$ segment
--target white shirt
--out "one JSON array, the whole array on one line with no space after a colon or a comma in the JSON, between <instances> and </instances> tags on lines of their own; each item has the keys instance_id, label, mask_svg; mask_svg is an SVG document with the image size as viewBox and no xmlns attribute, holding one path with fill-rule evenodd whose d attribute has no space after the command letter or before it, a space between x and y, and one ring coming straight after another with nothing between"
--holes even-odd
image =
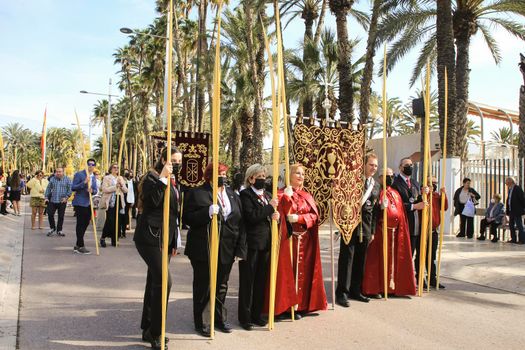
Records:
<instances>
[{"instance_id":1,"label":"white shirt","mask_svg":"<svg viewBox=\"0 0 525 350\"><path fill-rule=\"evenodd\" d=\"M127 188L128 190L126 198L128 204L134 204L135 200L133 185L133 181L131 180L127 180Z\"/></svg>"},{"instance_id":2,"label":"white shirt","mask_svg":"<svg viewBox=\"0 0 525 350\"><path fill-rule=\"evenodd\" d=\"M251 186L251 188L256 195L262 200L264 204L268 204L268 203L265 196L264 198L264 189L259 190Z\"/></svg>"},{"instance_id":3,"label":"white shirt","mask_svg":"<svg viewBox=\"0 0 525 350\"><path fill-rule=\"evenodd\" d=\"M467 202L470 197L470 192L467 190L462 189L459 196L459 202L463 204L467 203Z\"/></svg>"},{"instance_id":4,"label":"white shirt","mask_svg":"<svg viewBox=\"0 0 525 350\"><path fill-rule=\"evenodd\" d=\"M232 210L230 201L227 193L224 187L221 192L220 188L218 194L218 204L222 209L224 220L227 220L228 216L230 215Z\"/></svg>"}]
</instances>

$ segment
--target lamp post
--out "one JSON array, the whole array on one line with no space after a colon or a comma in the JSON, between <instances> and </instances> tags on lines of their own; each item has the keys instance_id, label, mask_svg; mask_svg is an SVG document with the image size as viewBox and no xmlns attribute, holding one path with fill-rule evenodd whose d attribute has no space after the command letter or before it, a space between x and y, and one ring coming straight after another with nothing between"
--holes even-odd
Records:
<instances>
[{"instance_id":1,"label":"lamp post","mask_svg":"<svg viewBox=\"0 0 525 350\"><path fill-rule=\"evenodd\" d=\"M85 94L95 95L102 96L107 96L108 100L108 111L106 119L106 136L108 147L112 147L110 146L111 138L110 140L111 130L111 97L119 97L119 96L111 94L111 87L112 81L110 77L109 81L108 94L99 93L95 92L89 92L85 90L81 90L80 93ZM107 160L107 164L111 164L110 154L108 151Z\"/></svg>"}]
</instances>

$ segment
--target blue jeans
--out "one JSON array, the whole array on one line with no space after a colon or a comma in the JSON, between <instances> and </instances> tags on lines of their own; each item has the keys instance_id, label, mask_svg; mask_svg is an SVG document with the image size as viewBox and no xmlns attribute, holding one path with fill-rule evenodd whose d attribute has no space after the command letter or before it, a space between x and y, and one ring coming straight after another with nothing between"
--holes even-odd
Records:
<instances>
[{"instance_id":1,"label":"blue jeans","mask_svg":"<svg viewBox=\"0 0 525 350\"><path fill-rule=\"evenodd\" d=\"M516 228L518 229L519 237L519 241L522 245L523 244L525 243L525 233L523 225L523 223L521 215L516 216L514 215L510 215L509 218L509 227L511 235L511 240L516 243L517 239L515 229Z\"/></svg>"}]
</instances>

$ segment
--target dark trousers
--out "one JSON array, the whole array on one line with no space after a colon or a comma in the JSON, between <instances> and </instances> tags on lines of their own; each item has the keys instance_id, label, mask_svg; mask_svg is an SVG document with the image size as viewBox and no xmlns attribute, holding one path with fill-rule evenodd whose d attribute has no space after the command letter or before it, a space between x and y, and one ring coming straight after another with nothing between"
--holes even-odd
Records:
<instances>
[{"instance_id":1,"label":"dark trousers","mask_svg":"<svg viewBox=\"0 0 525 350\"><path fill-rule=\"evenodd\" d=\"M4 199L0 206L0 213L7 213L7 209L6 211L7 205L7 201L8 197L7 192L4 192Z\"/></svg>"},{"instance_id":2,"label":"dark trousers","mask_svg":"<svg viewBox=\"0 0 525 350\"><path fill-rule=\"evenodd\" d=\"M345 294L349 296L354 295L355 296L361 294L361 288L364 272L366 253L368 245L368 238L363 235L363 242L359 242L359 235L356 231L352 236L351 240L348 245L345 244L343 239L341 237L340 250L338 261L338 278L337 282L336 295L341 296Z\"/></svg>"},{"instance_id":3,"label":"dark trousers","mask_svg":"<svg viewBox=\"0 0 525 350\"><path fill-rule=\"evenodd\" d=\"M116 221L116 212L117 208L113 207L106 210L106 216L105 220L102 234L101 239L110 238L112 246L116 246L116 231L115 227ZM119 227L119 237L122 236L122 229L124 226L124 231L125 233L125 228L124 215L119 213L118 223Z\"/></svg>"},{"instance_id":4,"label":"dark trousers","mask_svg":"<svg viewBox=\"0 0 525 350\"><path fill-rule=\"evenodd\" d=\"M191 260L191 264L193 268L193 303L194 323L196 328L200 328L204 326L203 319L203 313L209 301L210 296L209 263L206 261L201 261ZM217 277L215 308L215 324L222 324L226 322L227 318L227 311L225 305L229 277L233 263L233 261L228 264L221 264L219 259Z\"/></svg>"},{"instance_id":5,"label":"dark trousers","mask_svg":"<svg viewBox=\"0 0 525 350\"><path fill-rule=\"evenodd\" d=\"M58 231L62 231L66 207L66 203L57 203L49 202L47 207L48 213L48 218L49 224L51 229L55 229ZM54 216L56 211L58 211L58 220L56 226L55 224L55 220Z\"/></svg>"},{"instance_id":6,"label":"dark trousers","mask_svg":"<svg viewBox=\"0 0 525 350\"><path fill-rule=\"evenodd\" d=\"M511 241L516 242L518 237L516 235L516 228L518 229L519 237L519 241L522 245L523 244L525 243L525 233L522 218L521 216L509 215L509 227L511 235Z\"/></svg>"},{"instance_id":7,"label":"dark trousers","mask_svg":"<svg viewBox=\"0 0 525 350\"><path fill-rule=\"evenodd\" d=\"M436 282L436 265L437 249L439 241L439 236L436 230L432 230L432 238L431 257L432 261L431 264L430 279L430 283ZM415 237L415 241L414 244L416 245L415 250L415 261L414 261L416 280L417 280L419 272L420 258L420 243L421 241L420 236L411 236L411 242L413 237ZM427 253L426 261L424 262L425 266L424 271L428 272L428 248ZM414 256L414 248L412 248L413 254Z\"/></svg>"},{"instance_id":8,"label":"dark trousers","mask_svg":"<svg viewBox=\"0 0 525 350\"><path fill-rule=\"evenodd\" d=\"M474 233L474 218L472 217L465 216L461 214L460 217L460 232L459 236L462 237L466 236L470 238L472 238Z\"/></svg>"},{"instance_id":9,"label":"dark trousers","mask_svg":"<svg viewBox=\"0 0 525 350\"><path fill-rule=\"evenodd\" d=\"M487 227L489 227L490 231L490 235L497 237L497 228L499 225L499 223L494 222L496 221L488 222L486 218L485 218L480 221L480 235L484 237L485 237L485 235Z\"/></svg>"},{"instance_id":10,"label":"dark trousers","mask_svg":"<svg viewBox=\"0 0 525 350\"><path fill-rule=\"evenodd\" d=\"M247 259L239 262L239 288L238 311L238 317L240 324L246 324L260 320L264 301L270 252L267 250L262 250L248 249Z\"/></svg>"},{"instance_id":11,"label":"dark trousers","mask_svg":"<svg viewBox=\"0 0 525 350\"><path fill-rule=\"evenodd\" d=\"M89 205L88 207L76 206L76 216L77 220L76 225L76 235L77 239L76 244L77 247L84 247L84 237L86 230L89 225L91 218L91 208Z\"/></svg>"},{"instance_id":12,"label":"dark trousers","mask_svg":"<svg viewBox=\"0 0 525 350\"><path fill-rule=\"evenodd\" d=\"M136 247L140 255L147 265L148 266L145 290L144 295L143 308L141 324L141 329L144 330L149 329L152 336L157 339L161 334L162 312L162 252L159 247L140 245L136 244ZM168 268L168 285L167 292L168 300L172 284L171 275Z\"/></svg>"}]
</instances>

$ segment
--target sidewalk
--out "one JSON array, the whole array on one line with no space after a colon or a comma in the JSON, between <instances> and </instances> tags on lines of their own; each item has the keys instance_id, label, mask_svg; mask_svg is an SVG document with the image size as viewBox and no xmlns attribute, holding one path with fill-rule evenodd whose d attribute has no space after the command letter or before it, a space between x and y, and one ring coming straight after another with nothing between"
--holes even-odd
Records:
<instances>
[{"instance_id":1,"label":"sidewalk","mask_svg":"<svg viewBox=\"0 0 525 350\"><path fill-rule=\"evenodd\" d=\"M20 284L22 261L23 237L25 212L22 207L22 216L18 217L11 214L5 216L1 215L0 220L1 231L0 236L0 349L14 349L17 341L17 333L20 291Z\"/></svg>"},{"instance_id":2,"label":"sidewalk","mask_svg":"<svg viewBox=\"0 0 525 350\"><path fill-rule=\"evenodd\" d=\"M170 349L269 349L273 348L324 349L364 348L369 349L495 349L523 349L525 336L515 328L521 326L525 309L525 296L519 294L523 279L525 251L501 244L462 242L452 238L446 241L443 260L443 282L447 287L444 291L427 293L421 298L391 298L387 301L373 300L368 304L352 302L349 309L328 310L295 322L279 322L272 333L263 328L248 332L238 327L237 316L238 269L235 263L230 278L230 287L227 300L228 320L235 327L232 334L216 333L216 340L211 340L196 335L193 329L192 308L192 270L188 259L184 256L173 258L170 268L173 278L173 286L169 304L167 328ZM101 255L84 256L73 254L75 219L68 209L64 230L66 237L46 237L44 232L25 230L24 255L19 334L18 338L20 349L148 349L149 345L140 341L140 321L146 269L133 244L131 232L119 248L101 248ZM328 233L324 229L321 234L323 269L326 290L330 304L330 263ZM86 235L86 246L94 253L93 234L90 226ZM478 276L487 276L485 281ZM481 271L490 271L485 275Z\"/></svg>"}]
</instances>

